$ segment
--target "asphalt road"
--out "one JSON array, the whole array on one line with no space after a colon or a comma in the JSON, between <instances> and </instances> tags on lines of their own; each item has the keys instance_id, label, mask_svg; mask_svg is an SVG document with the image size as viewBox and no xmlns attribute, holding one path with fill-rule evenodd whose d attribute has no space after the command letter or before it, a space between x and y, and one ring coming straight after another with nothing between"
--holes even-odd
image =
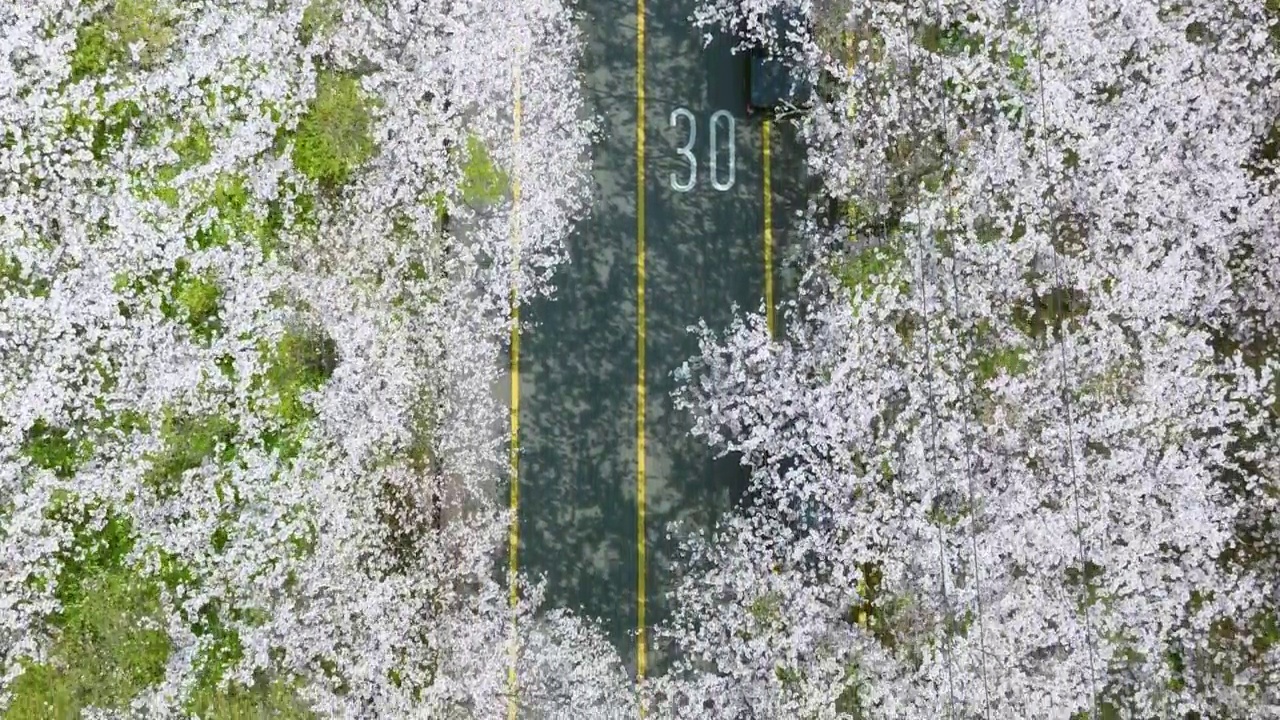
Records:
<instances>
[{"instance_id":1,"label":"asphalt road","mask_svg":"<svg viewBox=\"0 0 1280 720\"><path fill-rule=\"evenodd\" d=\"M603 120L604 136L594 149L594 202L591 215L569 240L570 263L558 271L556 297L521 309L519 432L519 569L546 578L548 605L571 607L600 618L635 670L662 665L663 649L637 640L642 602L646 627L669 616L665 594L671 587L674 542L666 538L667 524L678 520L693 528L710 529L744 479L735 462L713 461L710 449L688 435L690 420L672 407L673 370L697 352L696 338L686 329L700 320L721 329L731 321L734 305L753 310L762 307L766 292L765 155L761 117L746 117L746 59L730 54L728 39L718 38L707 48L689 21L692 0L648 0L644 12L643 74L644 102L638 104L638 5L604 0L583 0L586 96L589 108ZM770 133L768 171L773 198L770 221L775 258L787 241L787 221L800 198L802 157L788 129L776 123ZM642 120L645 129L642 152L636 128Z\"/></svg>"}]
</instances>

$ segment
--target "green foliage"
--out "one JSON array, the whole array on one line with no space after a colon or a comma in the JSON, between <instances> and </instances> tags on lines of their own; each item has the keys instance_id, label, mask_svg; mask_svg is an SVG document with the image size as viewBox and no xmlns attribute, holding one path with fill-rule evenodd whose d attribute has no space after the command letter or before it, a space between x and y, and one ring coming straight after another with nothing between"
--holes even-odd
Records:
<instances>
[{"instance_id":1,"label":"green foliage","mask_svg":"<svg viewBox=\"0 0 1280 720\"><path fill-rule=\"evenodd\" d=\"M160 615L158 587L140 580L128 569L101 570L84 580L84 596L65 609L60 636L52 650L52 660L44 664L29 666L13 685L14 699L5 716L9 720L60 718L78 718L87 706L122 709L144 688L162 680L171 645L167 636L158 623Z\"/></svg>"},{"instance_id":2,"label":"green foliage","mask_svg":"<svg viewBox=\"0 0 1280 720\"><path fill-rule=\"evenodd\" d=\"M263 376L254 380L276 401L268 410L281 422L282 426L265 430L261 437L264 448L278 452L284 458L295 457L306 434L307 423L314 417L314 412L303 398L304 392L321 387L332 374L339 360L336 343L317 328L300 325L289 329L274 348L263 347L262 351L267 368Z\"/></svg>"},{"instance_id":3,"label":"green foliage","mask_svg":"<svg viewBox=\"0 0 1280 720\"><path fill-rule=\"evenodd\" d=\"M1029 366L1024 351L1016 347L1002 346L996 346L985 349L975 350L978 383L983 383L1004 374L1011 376L1017 376L1025 373Z\"/></svg>"},{"instance_id":4,"label":"green foliage","mask_svg":"<svg viewBox=\"0 0 1280 720\"><path fill-rule=\"evenodd\" d=\"M901 241L891 237L887 243L868 247L850 256L846 257L834 267L835 274L843 287L848 290L852 299L856 300L860 296L869 295L886 276L899 269L905 261L905 247ZM907 287L905 279L900 286L900 290L905 291Z\"/></svg>"},{"instance_id":5,"label":"green foliage","mask_svg":"<svg viewBox=\"0 0 1280 720\"><path fill-rule=\"evenodd\" d=\"M335 28L342 19L341 7L337 0L311 0L303 14L299 27L298 36L301 43L305 45L309 44L316 38L325 36Z\"/></svg>"},{"instance_id":6,"label":"green foliage","mask_svg":"<svg viewBox=\"0 0 1280 720\"><path fill-rule=\"evenodd\" d=\"M304 175L331 189L340 186L348 180L353 170L374 154L375 146L370 135L371 117L355 76L323 70L317 77L317 94L300 120L297 128L292 158L296 168Z\"/></svg>"},{"instance_id":7,"label":"green foliage","mask_svg":"<svg viewBox=\"0 0 1280 720\"><path fill-rule=\"evenodd\" d=\"M150 457L151 465L145 477L147 484L164 497L176 492L186 471L199 467L217 452L217 461L227 462L234 458L236 451L234 441L238 432L237 424L218 415L194 416L171 410L166 412L160 431L160 436L164 443L164 451Z\"/></svg>"},{"instance_id":8,"label":"green foliage","mask_svg":"<svg viewBox=\"0 0 1280 720\"><path fill-rule=\"evenodd\" d=\"M202 124L194 123L190 129L173 141L170 146L179 158L177 163L159 168L154 178L149 178L145 183L144 196L149 195L157 198L172 208L177 208L179 204L178 190L172 184L179 174L184 171L207 163L212 158L212 143L207 129Z\"/></svg>"},{"instance_id":9,"label":"green foliage","mask_svg":"<svg viewBox=\"0 0 1280 720\"><path fill-rule=\"evenodd\" d=\"M496 166L486 146L477 136L472 135L467 138L465 150L466 158L462 166L463 176L461 186L462 201L472 205L492 204L502 199L509 189L510 181L508 174Z\"/></svg>"},{"instance_id":10,"label":"green foliage","mask_svg":"<svg viewBox=\"0 0 1280 720\"><path fill-rule=\"evenodd\" d=\"M1271 15L1272 23L1270 27L1270 33L1273 44L1277 50L1280 50L1280 0L1266 0L1265 7L1267 13Z\"/></svg>"},{"instance_id":11,"label":"green foliage","mask_svg":"<svg viewBox=\"0 0 1280 720\"><path fill-rule=\"evenodd\" d=\"M1077 320L1088 312L1089 308L1088 298L1073 289L1056 288L1043 295L1037 294L1028 301L1020 301L1013 304L1013 320L1016 327L1029 337L1035 339L1042 339L1051 334L1055 339L1059 336L1064 325Z\"/></svg>"},{"instance_id":12,"label":"green foliage","mask_svg":"<svg viewBox=\"0 0 1280 720\"><path fill-rule=\"evenodd\" d=\"M42 419L38 419L27 432L22 448L23 452L36 466L54 472L58 477L67 478L74 474L78 466L92 454L92 445L86 440L75 441L70 439L68 429L50 426Z\"/></svg>"},{"instance_id":13,"label":"green foliage","mask_svg":"<svg viewBox=\"0 0 1280 720\"><path fill-rule=\"evenodd\" d=\"M102 528L94 530L90 523L90 509L65 492L54 497L47 515L51 520L72 529L74 541L69 549L59 555L60 571L55 595L65 608L84 602L87 595L85 584L99 574L116 572L124 568L124 559L134 546L131 523L126 519L108 510Z\"/></svg>"},{"instance_id":14,"label":"green foliage","mask_svg":"<svg viewBox=\"0 0 1280 720\"><path fill-rule=\"evenodd\" d=\"M858 669L856 664L850 664L845 667L844 677L841 684L842 690L835 703L835 711L845 717L862 718L862 702L859 696L860 683L858 679Z\"/></svg>"},{"instance_id":15,"label":"green foliage","mask_svg":"<svg viewBox=\"0 0 1280 720\"><path fill-rule=\"evenodd\" d=\"M120 294L127 290L133 297L144 297L157 289L161 290L160 311L167 319L187 324L196 339L207 342L220 332L219 305L222 291L211 272L196 273L191 270L189 262L184 258L178 258L172 270L165 271L153 271L143 276L117 275L112 289ZM121 312L127 316L132 312L127 303L121 303Z\"/></svg>"},{"instance_id":16,"label":"green foliage","mask_svg":"<svg viewBox=\"0 0 1280 720\"><path fill-rule=\"evenodd\" d=\"M205 126L199 123L194 123L186 133L172 142L171 147L179 157L179 164L183 169L201 165L208 162L212 156L212 145L208 130Z\"/></svg>"},{"instance_id":17,"label":"green foliage","mask_svg":"<svg viewBox=\"0 0 1280 720\"><path fill-rule=\"evenodd\" d=\"M803 673L798 669L786 666L778 665L775 669L775 675L779 682L785 690L796 690L803 681L804 677Z\"/></svg>"},{"instance_id":18,"label":"green foliage","mask_svg":"<svg viewBox=\"0 0 1280 720\"><path fill-rule=\"evenodd\" d=\"M39 277L33 277L26 274L20 261L12 255L0 254L0 298L10 294L41 298L47 297L49 292L49 283L47 279Z\"/></svg>"},{"instance_id":19,"label":"green foliage","mask_svg":"<svg viewBox=\"0 0 1280 720\"><path fill-rule=\"evenodd\" d=\"M262 680L247 688L237 683L232 683L225 687L216 689L202 688L196 692L190 707L192 712L203 718L234 720L264 720L275 719L290 720L316 717L307 708L294 686L282 680L277 679L268 681Z\"/></svg>"},{"instance_id":20,"label":"green foliage","mask_svg":"<svg viewBox=\"0 0 1280 720\"><path fill-rule=\"evenodd\" d=\"M433 210L439 227L443 231L448 219L448 212L447 199L444 192L437 192L426 200L427 206Z\"/></svg>"},{"instance_id":21,"label":"green foliage","mask_svg":"<svg viewBox=\"0 0 1280 720\"><path fill-rule=\"evenodd\" d=\"M238 632L224 618L229 618L253 624L261 620L252 613L241 612L216 601L205 606L199 621L193 629L196 634L210 641L195 660L197 671L196 684L186 709L204 718L303 718L312 717L298 696L293 685L259 671L252 687L246 687L238 683L223 683L226 674L244 658L244 649Z\"/></svg>"},{"instance_id":22,"label":"green foliage","mask_svg":"<svg viewBox=\"0 0 1280 720\"><path fill-rule=\"evenodd\" d=\"M10 720L79 717L88 705L121 709L143 688L162 679L171 646L160 622L159 584L140 577L124 560L135 544L130 523L120 516L107 510L105 523L97 531L90 521L91 511L66 493L56 496L48 513L50 519L72 530L72 544L57 555L60 564L55 595L62 607L51 621L58 634L51 651L51 661L29 666L13 685L14 698L4 717Z\"/></svg>"},{"instance_id":23,"label":"green foliage","mask_svg":"<svg viewBox=\"0 0 1280 720\"><path fill-rule=\"evenodd\" d=\"M895 597L886 592L882 586L884 578L882 569L876 563L865 563L860 566L860 577L857 587L861 602L852 605L847 609L846 618L849 623L858 625L867 630L887 650L892 652L902 644L904 632L902 619L910 607L910 600L905 597Z\"/></svg>"},{"instance_id":24,"label":"green foliage","mask_svg":"<svg viewBox=\"0 0 1280 720\"><path fill-rule=\"evenodd\" d=\"M255 211L247 178L241 174L221 174L216 179L206 202L197 212L212 208L216 217L192 235L191 244L196 250L223 247L240 242L256 242L265 254L273 253L278 246L280 234L287 224L282 202L277 199L267 204L265 212ZM299 196L295 202L294 225L314 225L314 199L307 196Z\"/></svg>"},{"instance_id":25,"label":"green foliage","mask_svg":"<svg viewBox=\"0 0 1280 720\"><path fill-rule=\"evenodd\" d=\"M135 545L129 521L108 511L104 526L95 532L89 522L91 512L66 494L56 497L48 516L73 531L72 547L59 554L60 567L56 595L63 609L51 621L59 632L47 663L29 665L12 686L13 702L2 716L6 720L72 719L81 717L88 705L121 710L143 689L162 680L171 645L161 623L160 588L196 583L190 572L172 557L162 554L158 578L144 578L124 561ZM201 637L213 637L212 645L197 659L198 679L188 708L206 718L312 718L291 684L265 677L250 689L234 683L220 687L220 681L230 667L244 656L238 635L219 620L221 613L207 605L193 631ZM247 613L230 613L247 620Z\"/></svg>"},{"instance_id":26,"label":"green foliage","mask_svg":"<svg viewBox=\"0 0 1280 720\"><path fill-rule=\"evenodd\" d=\"M337 344L324 333L309 327L296 327L288 330L272 353L270 365L266 373L267 386L278 395L280 403L279 409L282 419L300 421L310 417L310 412L300 397L304 391L318 388L324 384L332 374L338 363Z\"/></svg>"},{"instance_id":27,"label":"green foliage","mask_svg":"<svg viewBox=\"0 0 1280 720\"><path fill-rule=\"evenodd\" d=\"M137 41L144 43L139 55L139 64L144 69L153 67L162 60L174 38L174 23L169 13L163 10L155 0L114 0L103 13L78 31L76 46L71 55L71 80L75 82L85 78L100 76L115 66L131 62L129 46Z\"/></svg>"},{"instance_id":28,"label":"green foliage","mask_svg":"<svg viewBox=\"0 0 1280 720\"><path fill-rule=\"evenodd\" d=\"M774 594L770 593L756 597L748 608L748 612L757 623L764 625L770 624L780 619L780 599Z\"/></svg>"},{"instance_id":29,"label":"green foliage","mask_svg":"<svg viewBox=\"0 0 1280 720\"><path fill-rule=\"evenodd\" d=\"M68 112L63 119L63 132L69 138L87 137L94 160L101 161L106 157L109 151L119 147L122 143L126 132L141 125L146 118L139 104L131 100L118 101L104 108L105 98L100 92L93 102L97 103L95 107L101 110L101 119L93 120L88 115L77 112Z\"/></svg>"},{"instance_id":30,"label":"green foliage","mask_svg":"<svg viewBox=\"0 0 1280 720\"><path fill-rule=\"evenodd\" d=\"M0 256L0 289L8 290L10 287L19 286L23 283L23 269L20 261L15 257L6 254Z\"/></svg>"},{"instance_id":31,"label":"green foliage","mask_svg":"<svg viewBox=\"0 0 1280 720\"><path fill-rule=\"evenodd\" d=\"M982 48L984 40L982 36L971 32L961 23L955 22L944 28L936 25L930 25L924 28L921 39L921 43L927 51L949 55L973 55L978 53Z\"/></svg>"},{"instance_id":32,"label":"green foliage","mask_svg":"<svg viewBox=\"0 0 1280 720\"><path fill-rule=\"evenodd\" d=\"M175 284L175 300L185 313L185 320L197 338L207 342L221 329L218 314L218 303L221 297L221 289L210 277L188 276Z\"/></svg>"}]
</instances>

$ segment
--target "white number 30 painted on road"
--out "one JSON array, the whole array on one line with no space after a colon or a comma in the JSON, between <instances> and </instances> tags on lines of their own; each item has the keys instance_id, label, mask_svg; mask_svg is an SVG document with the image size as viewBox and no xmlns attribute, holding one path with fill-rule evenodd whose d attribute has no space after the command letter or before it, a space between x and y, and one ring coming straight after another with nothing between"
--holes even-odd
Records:
<instances>
[{"instance_id":1,"label":"white number 30 painted on road","mask_svg":"<svg viewBox=\"0 0 1280 720\"><path fill-rule=\"evenodd\" d=\"M735 128L733 116L727 111L722 109L715 112L709 118L710 155L709 160L709 170L712 186L719 191L728 191L735 183ZM670 113L670 127L678 127L680 118L685 118L688 126L688 139L684 146L677 149L677 153L685 159L688 164L688 172L683 180L673 171L670 176L671 187L678 192L689 192L695 187L697 179L697 160L693 150L696 140L696 120L692 112L686 108L678 107ZM722 119L727 123L728 141L727 145L728 159L727 180L721 182L718 169L718 157L719 153L717 133Z\"/></svg>"}]
</instances>

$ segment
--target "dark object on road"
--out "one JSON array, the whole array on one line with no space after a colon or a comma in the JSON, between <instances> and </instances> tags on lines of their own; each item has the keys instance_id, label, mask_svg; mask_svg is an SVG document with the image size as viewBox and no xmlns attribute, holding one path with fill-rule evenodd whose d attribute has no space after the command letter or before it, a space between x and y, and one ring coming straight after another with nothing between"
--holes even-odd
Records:
<instances>
[{"instance_id":1,"label":"dark object on road","mask_svg":"<svg viewBox=\"0 0 1280 720\"><path fill-rule=\"evenodd\" d=\"M775 7L766 18L778 39L774 48L757 46L750 48L748 60L748 100L747 113L799 108L808 104L812 94L812 87L803 74L796 72L795 56L799 48L789 36L804 20L793 10Z\"/></svg>"}]
</instances>

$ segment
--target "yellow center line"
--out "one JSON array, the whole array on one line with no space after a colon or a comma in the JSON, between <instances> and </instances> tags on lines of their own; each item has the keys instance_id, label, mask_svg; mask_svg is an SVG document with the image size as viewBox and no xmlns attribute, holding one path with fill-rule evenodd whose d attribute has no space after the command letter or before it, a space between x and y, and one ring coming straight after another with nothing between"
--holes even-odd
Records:
<instances>
[{"instance_id":1,"label":"yellow center line","mask_svg":"<svg viewBox=\"0 0 1280 720\"><path fill-rule=\"evenodd\" d=\"M636 659L637 677L644 678L647 668L646 627L646 584L647 564L645 523L646 519L645 413L646 407L645 364L646 327L645 306L645 39L645 0L637 0L636 11L637 26L636 57L637 65L636 82L637 104L636 108L637 238L636 248L637 278L637 486L637 633Z\"/></svg>"},{"instance_id":2,"label":"yellow center line","mask_svg":"<svg viewBox=\"0 0 1280 720\"><path fill-rule=\"evenodd\" d=\"M517 577L519 536L519 482L518 471L519 437L519 359L520 323L517 290L513 285L510 299L511 317L510 346L510 436L509 465L510 505L511 517L508 534L509 555L508 562L509 603L513 612L509 656L508 683L508 720L516 720L518 705L518 688L516 670L518 651L518 638L514 612L519 600ZM519 66L517 62L513 71L514 97L513 117L512 208L511 238L513 255L513 269L519 269L519 215L521 191L514 154L519 152L522 105Z\"/></svg>"},{"instance_id":3,"label":"yellow center line","mask_svg":"<svg viewBox=\"0 0 1280 720\"><path fill-rule=\"evenodd\" d=\"M775 322L773 268L772 192L771 187L771 150L770 146L771 122L766 117L762 124L763 180L764 261L764 283L767 329L771 338L775 336Z\"/></svg>"}]
</instances>

